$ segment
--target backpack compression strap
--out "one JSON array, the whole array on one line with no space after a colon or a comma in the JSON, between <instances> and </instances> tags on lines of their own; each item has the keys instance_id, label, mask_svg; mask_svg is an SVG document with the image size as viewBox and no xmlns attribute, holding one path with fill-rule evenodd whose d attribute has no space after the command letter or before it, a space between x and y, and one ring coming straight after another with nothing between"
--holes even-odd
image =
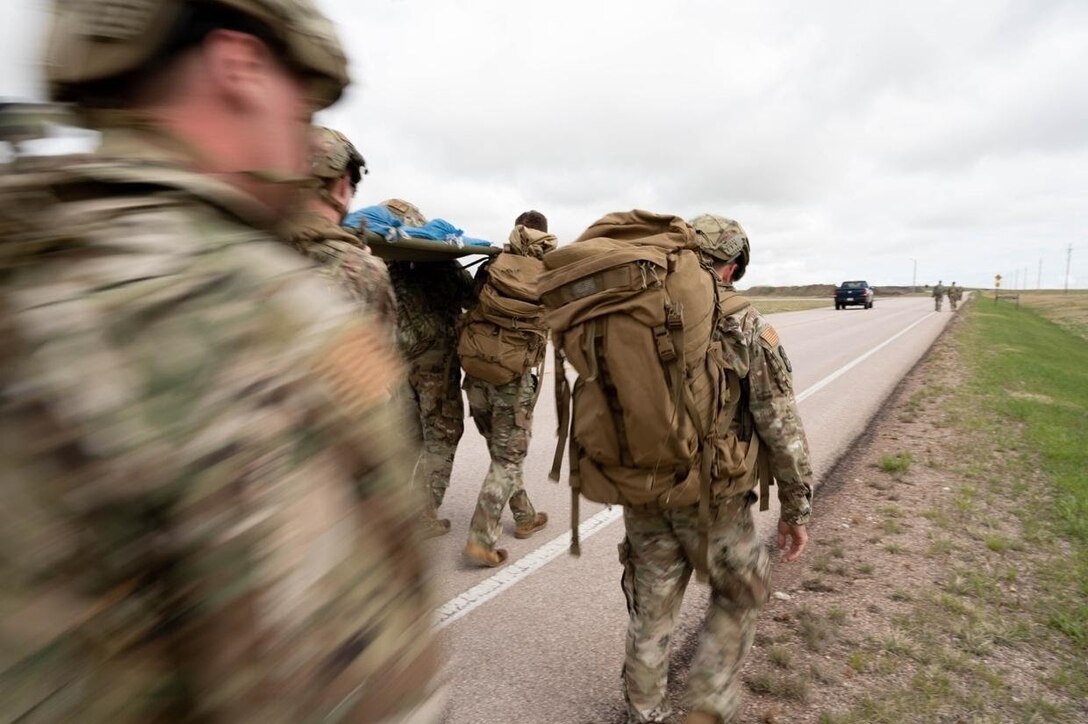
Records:
<instances>
[{"instance_id":1,"label":"backpack compression strap","mask_svg":"<svg viewBox=\"0 0 1088 724\"><path fill-rule=\"evenodd\" d=\"M569 483L571 491L571 541L569 551L572 556L580 556L579 518L580 514L580 472L577 467L578 463L577 445L572 432L573 421L571 389L565 373L565 360L562 350L562 339L557 337L554 341L555 385L555 395L557 415L557 443L549 476L551 480L557 482L560 478L562 461L569 441Z\"/></svg>"}]
</instances>

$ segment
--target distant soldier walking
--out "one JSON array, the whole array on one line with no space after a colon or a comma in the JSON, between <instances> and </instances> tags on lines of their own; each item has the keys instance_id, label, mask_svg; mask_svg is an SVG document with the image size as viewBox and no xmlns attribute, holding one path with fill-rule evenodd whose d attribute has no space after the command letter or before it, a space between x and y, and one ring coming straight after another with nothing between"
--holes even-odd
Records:
<instances>
[{"instance_id":1,"label":"distant soldier walking","mask_svg":"<svg viewBox=\"0 0 1088 724\"><path fill-rule=\"evenodd\" d=\"M516 538L527 538L546 525L548 514L536 511L525 490L522 470L532 432L532 417L541 382L540 373L546 350L547 332L536 284L544 268L542 258L557 245L555 237L547 233L547 220L540 212L528 211L518 217L504 250L477 273L478 301L462 321L458 351L466 375L464 385L472 417L488 444L491 464L480 491L464 553L468 561L493 568L507 561L507 550L495 548L501 529L501 514L508 503L514 517Z\"/></svg>"},{"instance_id":2,"label":"distant soldier walking","mask_svg":"<svg viewBox=\"0 0 1088 724\"><path fill-rule=\"evenodd\" d=\"M960 288L954 280L947 293L949 300L951 311L956 311L958 305L962 298L963 291L961 287Z\"/></svg>"},{"instance_id":3,"label":"distant soldier walking","mask_svg":"<svg viewBox=\"0 0 1088 724\"><path fill-rule=\"evenodd\" d=\"M945 295L946 291L942 281L939 280L937 284L933 287L932 294L935 305L935 311L941 311L943 299Z\"/></svg>"}]
</instances>

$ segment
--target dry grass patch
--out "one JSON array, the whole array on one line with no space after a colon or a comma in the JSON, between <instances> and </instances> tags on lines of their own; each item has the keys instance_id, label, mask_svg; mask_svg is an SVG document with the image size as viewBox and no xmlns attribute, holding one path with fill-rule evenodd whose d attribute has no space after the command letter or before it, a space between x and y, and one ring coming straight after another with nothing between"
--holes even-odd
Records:
<instances>
[{"instance_id":1,"label":"dry grass patch","mask_svg":"<svg viewBox=\"0 0 1088 724\"><path fill-rule=\"evenodd\" d=\"M1020 302L1061 327L1088 340L1088 291L1078 290L1070 292L1054 291L1024 292L1020 294Z\"/></svg>"}]
</instances>

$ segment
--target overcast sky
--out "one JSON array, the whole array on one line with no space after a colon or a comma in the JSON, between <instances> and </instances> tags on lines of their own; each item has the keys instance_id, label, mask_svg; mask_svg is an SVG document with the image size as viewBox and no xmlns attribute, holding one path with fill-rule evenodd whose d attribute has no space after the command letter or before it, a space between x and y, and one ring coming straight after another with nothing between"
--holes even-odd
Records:
<instances>
[{"instance_id":1,"label":"overcast sky","mask_svg":"<svg viewBox=\"0 0 1088 724\"><path fill-rule=\"evenodd\" d=\"M744 284L823 283L864 277L874 284L911 284L916 262L918 284L943 280L990 287L995 273L1034 289L1041 264L1043 288L1064 286L1067 248L1073 246L1071 286L1088 287L1088 4L1083 0L917 0L911 3L834 1L736 3L723 0L547 0L317 0L340 26L356 82L345 98L320 119L346 132L362 150L372 171L359 190L356 207L397 195L415 202L430 217L444 217L474 236L504 242L515 215L530 207L545 212L561 241L570 240L604 213L638 207L686 217L712 211L738 219L752 239L753 261ZM44 14L44 0L3 0L5 12L0 32L0 96L40 96L35 54Z\"/></svg>"}]
</instances>

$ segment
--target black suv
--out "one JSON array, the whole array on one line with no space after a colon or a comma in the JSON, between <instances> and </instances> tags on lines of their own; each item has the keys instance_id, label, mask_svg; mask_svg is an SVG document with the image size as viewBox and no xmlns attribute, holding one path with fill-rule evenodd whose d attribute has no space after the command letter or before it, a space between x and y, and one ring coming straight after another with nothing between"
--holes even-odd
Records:
<instances>
[{"instance_id":1,"label":"black suv","mask_svg":"<svg viewBox=\"0 0 1088 724\"><path fill-rule=\"evenodd\" d=\"M874 289L865 281L844 281L835 291L835 309L840 310L849 305L861 305L866 309L871 309L873 305Z\"/></svg>"}]
</instances>

